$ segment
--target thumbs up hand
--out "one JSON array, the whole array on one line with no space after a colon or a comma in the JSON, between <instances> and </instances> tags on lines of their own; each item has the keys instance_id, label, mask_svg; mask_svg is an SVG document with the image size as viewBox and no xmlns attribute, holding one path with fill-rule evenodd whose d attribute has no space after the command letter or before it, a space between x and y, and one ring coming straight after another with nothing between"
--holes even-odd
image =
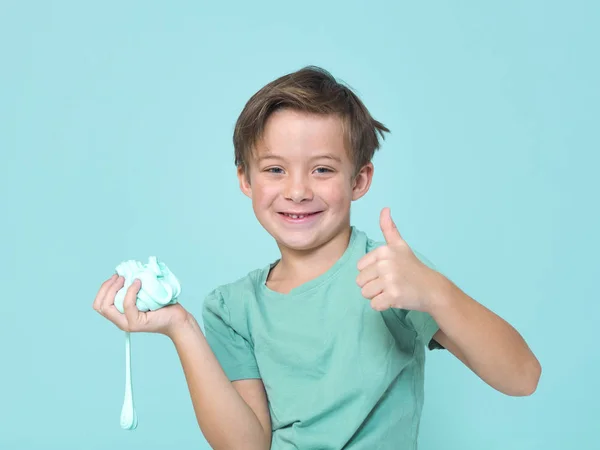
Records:
<instances>
[{"instance_id":1,"label":"thumbs up hand","mask_svg":"<svg viewBox=\"0 0 600 450\"><path fill-rule=\"evenodd\" d=\"M381 311L391 308L398 308L428 312L432 302L432 289L435 285L438 273L428 267L419 260L402 237L391 217L389 208L384 208L380 215L380 224L386 243L363 256L359 261L357 267L360 272L356 280L364 297L369 300L374 310Z\"/></svg>"}]
</instances>

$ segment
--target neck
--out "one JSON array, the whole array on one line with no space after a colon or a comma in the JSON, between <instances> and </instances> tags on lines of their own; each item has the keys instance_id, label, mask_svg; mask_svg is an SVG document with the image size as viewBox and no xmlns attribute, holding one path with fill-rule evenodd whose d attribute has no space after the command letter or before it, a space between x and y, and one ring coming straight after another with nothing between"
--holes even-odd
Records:
<instances>
[{"instance_id":1,"label":"neck","mask_svg":"<svg viewBox=\"0 0 600 450\"><path fill-rule=\"evenodd\" d=\"M351 227L347 225L344 229L322 245L316 248L304 251L298 251L280 246L281 258L279 262L271 274L270 279L275 282L289 284L293 287L315 278L323 274L333 266L345 252L348 246L351 233Z\"/></svg>"}]
</instances>

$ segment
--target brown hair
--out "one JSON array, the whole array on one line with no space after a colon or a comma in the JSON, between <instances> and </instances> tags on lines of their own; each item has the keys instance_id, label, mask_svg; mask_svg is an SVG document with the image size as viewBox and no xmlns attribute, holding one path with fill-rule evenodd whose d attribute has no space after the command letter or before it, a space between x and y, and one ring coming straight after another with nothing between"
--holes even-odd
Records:
<instances>
[{"instance_id":1,"label":"brown hair","mask_svg":"<svg viewBox=\"0 0 600 450\"><path fill-rule=\"evenodd\" d=\"M248 100L236 123L233 138L236 166L246 170L256 144L261 138L267 121L270 115L277 110L285 108L316 114L338 114L342 119L346 143L353 161L356 173L366 164L370 162L375 152L380 146L377 132L385 139L384 133L390 130L372 117L362 102L349 87L339 82L327 70L314 66L307 66L295 72L282 76L263 87Z\"/></svg>"}]
</instances>

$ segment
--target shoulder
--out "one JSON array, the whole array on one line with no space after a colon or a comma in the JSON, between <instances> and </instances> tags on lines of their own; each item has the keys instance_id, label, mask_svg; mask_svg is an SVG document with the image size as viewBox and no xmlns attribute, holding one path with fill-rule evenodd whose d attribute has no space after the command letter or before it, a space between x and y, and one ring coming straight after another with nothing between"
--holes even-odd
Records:
<instances>
[{"instance_id":1,"label":"shoulder","mask_svg":"<svg viewBox=\"0 0 600 450\"><path fill-rule=\"evenodd\" d=\"M205 321L210 316L217 316L222 320L228 323L232 326L236 324L244 323L250 309L256 301L258 294L258 288L264 275L265 268L260 268L250 271L245 275L231 282L217 286L206 295L202 308L202 314Z\"/></svg>"}]
</instances>

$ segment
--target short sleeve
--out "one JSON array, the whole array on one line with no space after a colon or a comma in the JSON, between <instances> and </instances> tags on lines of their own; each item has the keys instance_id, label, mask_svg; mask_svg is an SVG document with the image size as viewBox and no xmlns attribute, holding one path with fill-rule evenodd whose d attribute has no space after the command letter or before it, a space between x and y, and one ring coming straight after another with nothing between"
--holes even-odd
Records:
<instances>
[{"instance_id":1,"label":"short sleeve","mask_svg":"<svg viewBox=\"0 0 600 450\"><path fill-rule=\"evenodd\" d=\"M439 325L435 321L431 315L427 313L413 310L408 312L405 317L405 321L409 327L415 330L421 342L428 346L429 350L439 349L443 349L444 347L434 340L432 338L439 329ZM437 271L437 267L428 259L423 254L413 250L415 254L421 262L433 270Z\"/></svg>"},{"instance_id":2,"label":"short sleeve","mask_svg":"<svg viewBox=\"0 0 600 450\"><path fill-rule=\"evenodd\" d=\"M228 307L221 293L216 289L206 297L203 305L202 314L204 326L204 333L208 343L230 381L245 379L261 378L256 362L252 345L231 325L231 315Z\"/></svg>"},{"instance_id":3,"label":"short sleeve","mask_svg":"<svg viewBox=\"0 0 600 450\"><path fill-rule=\"evenodd\" d=\"M433 318L428 313L412 310L407 313L404 319L408 326L416 332L420 341L427 345L430 350L439 349L443 349L443 347L436 341L432 338L439 329L438 325Z\"/></svg>"}]
</instances>

